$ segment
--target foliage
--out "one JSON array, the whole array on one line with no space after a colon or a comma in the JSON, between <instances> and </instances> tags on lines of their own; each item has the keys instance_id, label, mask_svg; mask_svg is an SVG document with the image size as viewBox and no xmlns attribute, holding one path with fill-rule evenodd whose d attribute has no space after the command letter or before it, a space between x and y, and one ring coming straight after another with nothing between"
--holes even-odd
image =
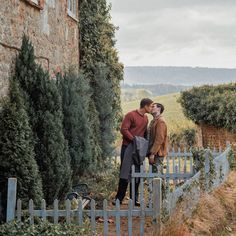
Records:
<instances>
[{"instance_id":1,"label":"foliage","mask_svg":"<svg viewBox=\"0 0 236 236\"><path fill-rule=\"evenodd\" d=\"M207 85L200 87L194 87L193 89L181 93L180 102L183 108L184 114L190 119L197 123L203 122L207 124L212 125L219 127L226 128L232 132L236 132L236 86L235 82L230 84L227 84L215 86L211 86Z\"/></svg>"},{"instance_id":2,"label":"foliage","mask_svg":"<svg viewBox=\"0 0 236 236\"><path fill-rule=\"evenodd\" d=\"M0 115L0 187L2 195L3 206L6 207L7 187L8 178L13 177L17 178L17 187L18 197L25 203L32 198L37 206L42 198L42 186L41 179L35 159L34 146L32 140L32 131L29 125L28 118L23 101L22 95L17 82L11 80L9 91L10 91L9 98L3 102L3 106Z\"/></svg>"},{"instance_id":3,"label":"foliage","mask_svg":"<svg viewBox=\"0 0 236 236\"><path fill-rule=\"evenodd\" d=\"M73 171L73 181L76 182L78 176L83 175L87 170L91 163L92 158L91 153L91 144L89 138L91 134L88 117L88 103L90 98L89 87L88 83L82 74L78 75L70 71L63 76L58 76L57 81L58 87L62 97L63 116L63 120L64 134L68 142L69 147L69 151L71 159L71 167Z\"/></svg>"},{"instance_id":4,"label":"foliage","mask_svg":"<svg viewBox=\"0 0 236 236\"><path fill-rule=\"evenodd\" d=\"M91 197L96 200L97 205L102 208L103 201L104 199L111 200L111 198L114 198L113 193L114 195L114 189L116 189L118 184L120 167L118 166L114 166L114 164L110 162L110 168L107 168L107 170L94 175L86 176L86 175L82 177L81 181L82 181L86 182L91 190Z\"/></svg>"},{"instance_id":5,"label":"foliage","mask_svg":"<svg viewBox=\"0 0 236 236\"><path fill-rule=\"evenodd\" d=\"M80 20L79 24L80 30L80 67L89 81L91 89L91 99L89 103L89 117L91 124L91 129L93 133L91 136L92 154L95 165L99 164L101 166L105 158L110 157L111 155L112 144L114 140L114 128L118 127L118 123L121 119L120 100L120 82L123 77L123 66L119 62L118 56L115 47L115 31L116 29L111 22L110 11L110 6L107 5L106 0L95 0L91 1L83 0L80 3ZM103 84L106 87L102 87Z\"/></svg>"},{"instance_id":6,"label":"foliage","mask_svg":"<svg viewBox=\"0 0 236 236\"><path fill-rule=\"evenodd\" d=\"M187 128L180 130L181 131L174 133L176 132L170 132L169 135L169 142L171 145L172 146L184 146L188 148L190 148L194 146L196 142L196 130L193 128Z\"/></svg>"},{"instance_id":7,"label":"foliage","mask_svg":"<svg viewBox=\"0 0 236 236\"><path fill-rule=\"evenodd\" d=\"M54 224L50 223L47 221L41 221L37 224L30 225L29 221L24 222L20 222L14 221L6 224L0 225L0 235L9 236L24 236L28 235L41 236L53 236L57 235L62 236L62 235L69 236L90 236L94 235L89 228L89 224L87 223L83 225L83 227L79 226L75 224Z\"/></svg>"},{"instance_id":8,"label":"foliage","mask_svg":"<svg viewBox=\"0 0 236 236\"><path fill-rule=\"evenodd\" d=\"M21 50L16 60L15 74L14 79L18 81L24 93L24 97L34 137L35 144L34 148L36 155L36 159L42 179L44 196L47 202L52 203L53 199L62 197L62 193L65 193L70 187L70 183L71 175L69 154L68 150L68 146L63 134L63 127L62 123L63 119L62 112L62 105L61 98L54 80L50 80L47 72L43 71L43 69L34 62L34 52L33 47L28 38L25 35L23 38Z\"/></svg>"},{"instance_id":9,"label":"foliage","mask_svg":"<svg viewBox=\"0 0 236 236\"><path fill-rule=\"evenodd\" d=\"M236 151L231 147L232 148L229 153L228 156L228 158L230 166L231 169L234 170L236 169Z\"/></svg>"},{"instance_id":10,"label":"foliage","mask_svg":"<svg viewBox=\"0 0 236 236\"><path fill-rule=\"evenodd\" d=\"M212 186L213 186L214 180L216 176L215 167L215 165L213 161L213 156L212 152L208 149L200 148L192 148L191 153L192 151L193 156L194 166L195 172L201 171L200 181L200 185L202 190L207 191L211 190Z\"/></svg>"}]
</instances>

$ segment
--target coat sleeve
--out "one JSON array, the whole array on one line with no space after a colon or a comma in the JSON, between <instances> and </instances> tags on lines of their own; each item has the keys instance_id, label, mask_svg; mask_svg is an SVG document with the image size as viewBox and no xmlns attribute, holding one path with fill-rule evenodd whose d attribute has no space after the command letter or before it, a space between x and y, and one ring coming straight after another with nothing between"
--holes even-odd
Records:
<instances>
[{"instance_id":1,"label":"coat sleeve","mask_svg":"<svg viewBox=\"0 0 236 236\"><path fill-rule=\"evenodd\" d=\"M128 113L124 118L121 126L121 130L120 130L122 135L127 139L131 141L135 138L134 137L130 132L131 131L129 131L132 124L132 117L130 113Z\"/></svg>"},{"instance_id":2,"label":"coat sleeve","mask_svg":"<svg viewBox=\"0 0 236 236\"><path fill-rule=\"evenodd\" d=\"M156 126L156 135L154 140L153 145L150 152L155 155L158 154L159 149L160 151L161 146L165 140L165 132L167 128L165 122L161 121L163 122L159 122Z\"/></svg>"}]
</instances>

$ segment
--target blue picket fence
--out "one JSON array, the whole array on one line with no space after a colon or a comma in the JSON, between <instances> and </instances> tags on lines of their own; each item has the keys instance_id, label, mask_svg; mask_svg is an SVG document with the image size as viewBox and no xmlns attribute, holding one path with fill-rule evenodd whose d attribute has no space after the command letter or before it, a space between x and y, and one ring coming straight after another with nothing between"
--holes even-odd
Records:
<instances>
[{"instance_id":1,"label":"blue picket fence","mask_svg":"<svg viewBox=\"0 0 236 236\"><path fill-rule=\"evenodd\" d=\"M152 218L153 222L153 231L155 235L159 235L161 231L161 214L164 208L168 214L172 213L180 199L187 204L184 206L189 213L197 203L200 196L200 192L199 185L193 185L200 181L201 173L194 170L193 159L192 153L186 151L172 150L169 154L164 163L165 167L162 173L159 169L155 174L146 160L141 167L139 172L135 172L135 168L132 166L131 180L134 184L135 178L140 178L140 197L141 207L134 207L132 200L128 201L127 209L121 208L118 200L115 207L111 207L106 200L103 200L103 209L96 209L96 203L93 199L90 205L90 209L85 209L82 200L79 200L76 207L73 207L73 200L66 200L64 209L59 209L58 202L56 199L51 209L47 209L46 202L42 199L42 204L40 209L35 209L33 201L29 200L29 209L22 209L22 205L21 200L17 199L16 192L17 180L13 178L9 179L8 194L7 221L17 219L21 221L23 213L27 212L32 225L35 217L39 217L45 220L49 219L56 224L62 219L68 224L73 222L83 226L84 218L89 218L91 225L91 230L96 234L98 228L96 220L98 216L103 219L103 226L102 235L109 235L109 220L110 217L114 218L115 227L117 236L122 234L125 231L127 235L132 236L134 227L139 227L139 235L145 235L145 225L147 217ZM213 182L212 187L217 187L226 180L230 170L228 156L230 149L230 145L224 152L214 150L213 152L216 175ZM127 229L121 227L121 217L127 218ZM206 176L209 170L208 162L206 157L205 170ZM140 224L133 224L134 216L139 218ZM163 185L165 185L166 192L163 199ZM187 200L190 196L191 201Z\"/></svg>"}]
</instances>

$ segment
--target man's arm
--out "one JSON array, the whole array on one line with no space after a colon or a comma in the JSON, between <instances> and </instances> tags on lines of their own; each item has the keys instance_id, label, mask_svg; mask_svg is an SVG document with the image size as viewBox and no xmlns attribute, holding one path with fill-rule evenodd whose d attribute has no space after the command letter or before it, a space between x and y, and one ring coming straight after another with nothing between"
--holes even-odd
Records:
<instances>
[{"instance_id":1,"label":"man's arm","mask_svg":"<svg viewBox=\"0 0 236 236\"><path fill-rule=\"evenodd\" d=\"M161 146L165 139L165 131L167 127L166 126L165 122L161 122L156 125L156 134L153 145L150 152L155 155L157 154L161 147Z\"/></svg>"},{"instance_id":2,"label":"man's arm","mask_svg":"<svg viewBox=\"0 0 236 236\"><path fill-rule=\"evenodd\" d=\"M135 138L134 137L130 132L130 128L132 124L132 117L130 113L128 113L124 118L122 122L121 129L121 131L120 129L122 135L127 139L131 141Z\"/></svg>"}]
</instances>

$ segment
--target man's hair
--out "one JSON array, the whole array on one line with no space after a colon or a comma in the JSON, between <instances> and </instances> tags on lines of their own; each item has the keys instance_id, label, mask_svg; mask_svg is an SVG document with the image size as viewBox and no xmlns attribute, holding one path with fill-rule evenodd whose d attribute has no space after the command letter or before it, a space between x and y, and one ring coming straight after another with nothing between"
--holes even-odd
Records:
<instances>
[{"instance_id":1,"label":"man's hair","mask_svg":"<svg viewBox=\"0 0 236 236\"><path fill-rule=\"evenodd\" d=\"M153 102L151 99L147 98L143 98L140 102L140 108L143 108L147 105L148 106L152 104Z\"/></svg>"},{"instance_id":2,"label":"man's hair","mask_svg":"<svg viewBox=\"0 0 236 236\"><path fill-rule=\"evenodd\" d=\"M155 103L152 105L155 105L157 107L161 108L160 114L161 113L162 114L163 113L165 108L164 107L161 103Z\"/></svg>"}]
</instances>

